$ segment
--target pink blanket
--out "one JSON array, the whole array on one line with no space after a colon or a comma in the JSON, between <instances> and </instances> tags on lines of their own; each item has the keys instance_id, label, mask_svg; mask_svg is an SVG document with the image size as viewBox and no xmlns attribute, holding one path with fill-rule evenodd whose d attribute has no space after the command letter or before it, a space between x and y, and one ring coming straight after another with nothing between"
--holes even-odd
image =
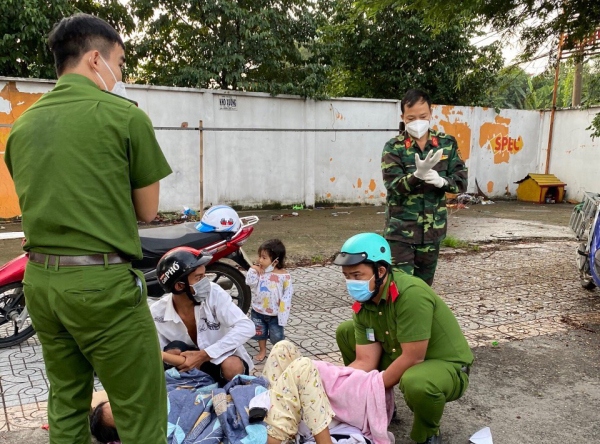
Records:
<instances>
[{"instance_id":1,"label":"pink blanket","mask_svg":"<svg viewBox=\"0 0 600 444\"><path fill-rule=\"evenodd\" d=\"M377 371L368 372L347 367L338 366L322 361L313 361L319 372L326 392L337 419L341 421L361 429L362 433L376 444L391 444L387 429L392 416L394 403L393 389L385 390L381 373Z\"/></svg>"}]
</instances>

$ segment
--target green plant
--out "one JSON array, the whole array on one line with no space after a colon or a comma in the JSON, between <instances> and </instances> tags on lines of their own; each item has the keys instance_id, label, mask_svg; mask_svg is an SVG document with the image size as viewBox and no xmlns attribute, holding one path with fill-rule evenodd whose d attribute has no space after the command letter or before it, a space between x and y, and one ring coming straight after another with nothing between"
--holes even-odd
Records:
<instances>
[{"instance_id":1,"label":"green plant","mask_svg":"<svg viewBox=\"0 0 600 444\"><path fill-rule=\"evenodd\" d=\"M443 247L454 248L466 248L469 244L465 241L452 236L447 236L441 243L442 248Z\"/></svg>"},{"instance_id":2,"label":"green plant","mask_svg":"<svg viewBox=\"0 0 600 444\"><path fill-rule=\"evenodd\" d=\"M311 263L314 264L318 264L323 262L324 261L324 257L322 255L318 254L317 255L313 255L311 258Z\"/></svg>"}]
</instances>

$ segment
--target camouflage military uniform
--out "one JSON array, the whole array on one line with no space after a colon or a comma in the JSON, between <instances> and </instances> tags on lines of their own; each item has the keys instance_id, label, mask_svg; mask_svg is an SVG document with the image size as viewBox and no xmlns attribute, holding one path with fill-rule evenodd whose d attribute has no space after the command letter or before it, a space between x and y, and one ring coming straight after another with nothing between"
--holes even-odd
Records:
<instances>
[{"instance_id":1,"label":"camouflage military uniform","mask_svg":"<svg viewBox=\"0 0 600 444\"><path fill-rule=\"evenodd\" d=\"M403 133L387 142L382 152L382 170L384 183L387 190L387 199L386 222L384 236L390 243L394 267L419 277L431 285L436 269L440 243L446 235L447 217L445 193L461 193L466 191L468 179L467 170L459 155L457 143L454 137L440 132L430 130L429 138L422 153L416 142L407 134ZM446 179L448 184L440 189L414 176L416 170L415 161L416 152L423 160L430 150L444 149L441 160L434 168L442 178Z\"/></svg>"}]
</instances>

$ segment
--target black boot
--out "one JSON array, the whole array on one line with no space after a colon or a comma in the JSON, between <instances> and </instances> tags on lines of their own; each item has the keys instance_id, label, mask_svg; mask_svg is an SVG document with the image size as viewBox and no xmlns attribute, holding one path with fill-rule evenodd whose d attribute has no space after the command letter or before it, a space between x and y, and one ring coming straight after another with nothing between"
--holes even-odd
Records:
<instances>
[{"instance_id":1,"label":"black boot","mask_svg":"<svg viewBox=\"0 0 600 444\"><path fill-rule=\"evenodd\" d=\"M430 437L425 441L422 443L418 443L421 444L442 444L442 437L441 433L438 433L438 435L435 435Z\"/></svg>"}]
</instances>

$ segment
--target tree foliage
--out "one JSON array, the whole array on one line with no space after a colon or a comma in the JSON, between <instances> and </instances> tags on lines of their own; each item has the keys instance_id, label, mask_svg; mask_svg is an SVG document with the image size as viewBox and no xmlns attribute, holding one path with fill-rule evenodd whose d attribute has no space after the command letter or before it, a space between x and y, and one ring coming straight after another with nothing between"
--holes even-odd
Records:
<instances>
[{"instance_id":1,"label":"tree foliage","mask_svg":"<svg viewBox=\"0 0 600 444\"><path fill-rule=\"evenodd\" d=\"M96 15L106 20L122 33L127 33L133 30L134 24L132 17L128 14L126 8L117 0L0 0L0 71L0 75L18 77L55 78L53 57L47 46L47 37L54 24L62 18L78 12L83 12Z\"/></svg>"},{"instance_id":2,"label":"tree foliage","mask_svg":"<svg viewBox=\"0 0 600 444\"><path fill-rule=\"evenodd\" d=\"M165 85L208 88L237 89L249 91L264 91L274 94L285 93L316 96L326 78L327 63L318 30L326 22L327 2L307 0L210 0L203 2L192 0L132 0L131 4L135 16L139 19L141 35L135 42L136 57L138 61L137 77L140 82Z\"/></svg>"},{"instance_id":3,"label":"tree foliage","mask_svg":"<svg viewBox=\"0 0 600 444\"><path fill-rule=\"evenodd\" d=\"M434 34L431 27L424 24L422 15L412 11L395 9L390 7L382 9L371 15L367 15L356 9L349 0L338 0L332 22L324 31L324 37L334 52L331 57L332 65L327 92L334 96L345 96L387 98L401 98L408 88L420 88L428 91L436 103L476 105L485 99L487 87L494 79L497 72L503 65L498 46L494 45L479 49L470 44L469 38L473 27L456 24Z\"/></svg>"},{"instance_id":4,"label":"tree foliage","mask_svg":"<svg viewBox=\"0 0 600 444\"><path fill-rule=\"evenodd\" d=\"M600 2L596 0L467 0L457 1L437 0L357 0L359 4L371 11L378 11L391 7L403 10L407 9L424 13L425 21L438 30L461 23L469 22L474 19L480 19L501 34L520 34L526 48L522 55L525 60L535 53L541 45L553 38L557 42L560 34L564 32L567 36L566 47L573 48L577 43L590 36L599 25L600 13Z\"/></svg>"},{"instance_id":5,"label":"tree foliage","mask_svg":"<svg viewBox=\"0 0 600 444\"><path fill-rule=\"evenodd\" d=\"M489 101L488 105L497 108L534 109L550 109L552 105L555 73L554 69L549 69L537 75L529 75L523 69L516 67L503 68L498 75L497 85L488 92ZM584 65L582 76L581 105L585 107L589 106L600 105L600 64L591 62ZM557 108L567 108L572 106L572 97L575 67L573 61L567 61L561 63L557 92L557 99L556 104Z\"/></svg>"}]
</instances>

